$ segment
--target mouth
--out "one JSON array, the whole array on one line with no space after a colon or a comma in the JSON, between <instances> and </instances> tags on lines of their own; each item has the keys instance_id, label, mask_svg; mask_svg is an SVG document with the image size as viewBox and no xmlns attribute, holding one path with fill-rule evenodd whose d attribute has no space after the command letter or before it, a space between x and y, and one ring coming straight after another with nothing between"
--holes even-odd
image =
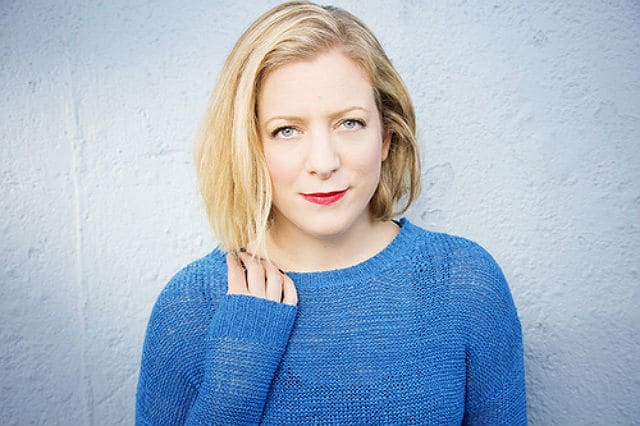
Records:
<instances>
[{"instance_id":1,"label":"mouth","mask_svg":"<svg viewBox=\"0 0 640 426\"><path fill-rule=\"evenodd\" d=\"M301 193L300 195L306 200L313 203L321 205L327 205L335 203L344 197L348 189L343 190L323 193Z\"/></svg>"}]
</instances>

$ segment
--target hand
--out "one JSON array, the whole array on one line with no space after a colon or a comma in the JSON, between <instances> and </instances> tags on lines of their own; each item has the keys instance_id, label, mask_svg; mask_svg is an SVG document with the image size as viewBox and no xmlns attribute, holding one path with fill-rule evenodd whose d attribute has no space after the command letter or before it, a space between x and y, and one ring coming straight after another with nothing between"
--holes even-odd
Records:
<instances>
[{"instance_id":1,"label":"hand","mask_svg":"<svg viewBox=\"0 0 640 426\"><path fill-rule=\"evenodd\" d=\"M249 295L295 306L298 302L297 293L294 283L286 274L278 269L271 263L265 260L251 255L245 252L237 252L233 253L228 253L226 258L228 271L228 290L227 294L242 294Z\"/></svg>"}]
</instances>

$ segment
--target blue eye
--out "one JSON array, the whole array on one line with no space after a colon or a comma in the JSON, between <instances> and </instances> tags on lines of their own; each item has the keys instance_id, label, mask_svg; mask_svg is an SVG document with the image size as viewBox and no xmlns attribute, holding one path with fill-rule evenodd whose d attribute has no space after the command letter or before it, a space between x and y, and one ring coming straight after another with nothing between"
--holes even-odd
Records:
<instances>
[{"instance_id":1,"label":"blue eye","mask_svg":"<svg viewBox=\"0 0 640 426\"><path fill-rule=\"evenodd\" d=\"M351 130L355 129L359 127L364 127L364 122L360 120L354 119L347 119L342 122L342 126L346 129Z\"/></svg>"},{"instance_id":2,"label":"blue eye","mask_svg":"<svg viewBox=\"0 0 640 426\"><path fill-rule=\"evenodd\" d=\"M272 132L272 136L275 137L292 138L290 137L294 136L295 130L293 127L282 127L277 129Z\"/></svg>"}]
</instances>

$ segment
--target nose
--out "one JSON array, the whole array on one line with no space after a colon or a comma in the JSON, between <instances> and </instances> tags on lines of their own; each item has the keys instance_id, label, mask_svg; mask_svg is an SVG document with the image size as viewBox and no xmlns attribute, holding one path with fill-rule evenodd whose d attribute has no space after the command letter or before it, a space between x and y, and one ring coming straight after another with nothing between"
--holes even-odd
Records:
<instances>
[{"instance_id":1,"label":"nose","mask_svg":"<svg viewBox=\"0 0 640 426\"><path fill-rule=\"evenodd\" d=\"M316 175L322 179L328 179L340 166L340 156L336 149L336 145L331 135L329 130L325 131L316 131L309 135L307 156L305 165L308 173Z\"/></svg>"}]
</instances>

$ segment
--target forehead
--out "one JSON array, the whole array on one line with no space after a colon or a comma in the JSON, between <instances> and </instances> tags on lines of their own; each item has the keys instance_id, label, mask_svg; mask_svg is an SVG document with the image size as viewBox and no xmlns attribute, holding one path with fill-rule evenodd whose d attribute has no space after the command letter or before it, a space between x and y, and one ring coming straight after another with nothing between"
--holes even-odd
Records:
<instances>
[{"instance_id":1,"label":"forehead","mask_svg":"<svg viewBox=\"0 0 640 426\"><path fill-rule=\"evenodd\" d=\"M260 91L258 95L258 114L260 119L269 118L265 115L289 114L293 113L300 114L325 111L329 113L332 109L343 107L346 103L370 108L375 105L373 89L368 76L359 65L337 49L334 49L319 55L310 60L295 61L278 67L265 76L262 82Z\"/></svg>"}]
</instances>

